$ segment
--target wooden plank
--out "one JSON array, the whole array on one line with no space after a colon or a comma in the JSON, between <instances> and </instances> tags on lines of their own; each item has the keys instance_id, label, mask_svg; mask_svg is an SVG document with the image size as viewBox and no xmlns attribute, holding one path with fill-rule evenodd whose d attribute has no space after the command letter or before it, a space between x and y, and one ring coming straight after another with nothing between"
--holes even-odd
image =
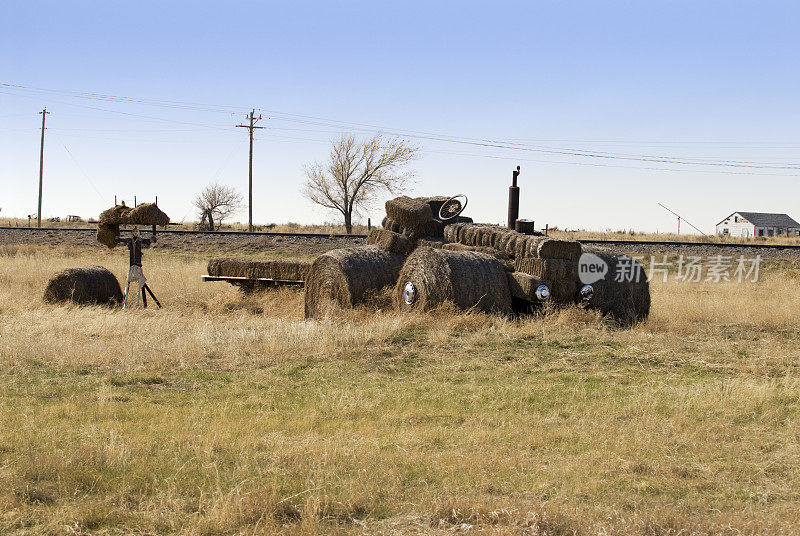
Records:
<instances>
[{"instance_id":1,"label":"wooden plank","mask_svg":"<svg viewBox=\"0 0 800 536\"><path fill-rule=\"evenodd\" d=\"M204 282L222 281L234 284L245 284L249 283L254 284L261 284L269 286L304 286L304 281L300 280L284 280L265 278L250 278L239 276L220 276L202 275L201 277Z\"/></svg>"}]
</instances>

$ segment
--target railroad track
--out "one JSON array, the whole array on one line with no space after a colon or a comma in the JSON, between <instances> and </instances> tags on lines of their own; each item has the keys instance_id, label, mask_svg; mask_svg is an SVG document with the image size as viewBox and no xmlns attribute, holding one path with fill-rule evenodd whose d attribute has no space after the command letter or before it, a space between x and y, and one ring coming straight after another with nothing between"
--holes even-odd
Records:
<instances>
[{"instance_id":1,"label":"railroad track","mask_svg":"<svg viewBox=\"0 0 800 536\"><path fill-rule=\"evenodd\" d=\"M158 234L210 235L221 236L265 236L288 237L329 238L366 238L366 235L356 234L305 233L271 232L225 231L210 231L194 230L172 229L166 229L164 230L158 230ZM96 232L97 228L44 227L39 228L0 226L0 230L35 231L33 232L50 231L67 231ZM146 232L147 226L141 226Z\"/></svg>"},{"instance_id":2,"label":"railroad track","mask_svg":"<svg viewBox=\"0 0 800 536\"><path fill-rule=\"evenodd\" d=\"M734 243L666 241L616 240L607 240L595 239L593 240L579 240L587 244L606 245L633 246L641 245L650 246L683 247L700 247L769 249L776 250L800 250L800 245L757 243ZM263 236L286 237L317 238L362 239L367 235L357 234L303 233L275 232L260 231L251 233L247 231L207 231L197 230L168 229L157 231L160 234L197 235L211 235L223 237L228 236ZM0 226L0 230L39 232L50 231L74 231L92 233L96 232L96 228L80 228L46 227L39 228Z\"/></svg>"}]
</instances>

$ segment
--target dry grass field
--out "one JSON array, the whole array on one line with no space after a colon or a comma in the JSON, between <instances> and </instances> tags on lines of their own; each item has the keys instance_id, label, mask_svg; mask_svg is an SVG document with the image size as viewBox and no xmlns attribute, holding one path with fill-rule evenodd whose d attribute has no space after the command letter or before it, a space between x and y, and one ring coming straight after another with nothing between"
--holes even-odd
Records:
<instances>
[{"instance_id":1,"label":"dry grass field","mask_svg":"<svg viewBox=\"0 0 800 536\"><path fill-rule=\"evenodd\" d=\"M145 272L165 308L127 311L44 305L41 296L48 277L66 267L102 264L124 277L128 252L0 245L0 535L452 534L797 534L800 526L800 269L797 264L769 262L759 284L704 284L654 283L652 317L632 330L616 330L577 308L521 320L440 311L414 317L387 311L355 311L336 321L304 321L301 292L284 290L245 297L224 283L201 283L207 258L194 253L145 252Z\"/></svg>"}]
</instances>

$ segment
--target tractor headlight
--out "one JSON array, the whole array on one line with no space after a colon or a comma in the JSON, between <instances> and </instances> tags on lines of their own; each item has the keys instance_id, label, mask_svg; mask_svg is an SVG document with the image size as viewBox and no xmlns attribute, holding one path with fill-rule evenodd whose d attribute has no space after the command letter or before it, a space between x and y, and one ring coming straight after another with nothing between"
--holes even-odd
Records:
<instances>
[{"instance_id":1,"label":"tractor headlight","mask_svg":"<svg viewBox=\"0 0 800 536\"><path fill-rule=\"evenodd\" d=\"M550 295L550 288L546 285L540 285L535 289L535 294L536 298L540 301L545 301L549 299Z\"/></svg>"},{"instance_id":2,"label":"tractor headlight","mask_svg":"<svg viewBox=\"0 0 800 536\"><path fill-rule=\"evenodd\" d=\"M594 294L594 290L592 285L587 284L582 286L579 293L580 295L581 301L586 302L590 301Z\"/></svg>"},{"instance_id":3,"label":"tractor headlight","mask_svg":"<svg viewBox=\"0 0 800 536\"><path fill-rule=\"evenodd\" d=\"M417 290L414 284L409 281L404 285L403 294L403 300L406 304L411 305L414 303L417 297Z\"/></svg>"}]
</instances>

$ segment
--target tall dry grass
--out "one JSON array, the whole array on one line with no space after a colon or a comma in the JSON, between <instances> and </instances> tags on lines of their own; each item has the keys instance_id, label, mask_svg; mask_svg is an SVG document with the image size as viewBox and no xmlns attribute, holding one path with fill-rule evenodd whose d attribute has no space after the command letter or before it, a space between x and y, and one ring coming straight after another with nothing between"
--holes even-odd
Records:
<instances>
[{"instance_id":1,"label":"tall dry grass","mask_svg":"<svg viewBox=\"0 0 800 536\"><path fill-rule=\"evenodd\" d=\"M791 267L766 268L758 285L654 283L652 318L632 330L616 330L588 311L569 309L522 320L442 311L417 315L357 310L336 321L304 321L301 294L290 289L244 297L227 284L200 282L206 258L146 251L145 272L165 308L127 311L45 305L40 299L48 276L65 267L100 263L124 278L127 256L119 252L0 246L0 534L298 534L339 533L434 534L467 531L494 534L656 534L791 533L798 525L800 448L798 434L800 338L797 331L798 281Z\"/></svg>"}]
</instances>

